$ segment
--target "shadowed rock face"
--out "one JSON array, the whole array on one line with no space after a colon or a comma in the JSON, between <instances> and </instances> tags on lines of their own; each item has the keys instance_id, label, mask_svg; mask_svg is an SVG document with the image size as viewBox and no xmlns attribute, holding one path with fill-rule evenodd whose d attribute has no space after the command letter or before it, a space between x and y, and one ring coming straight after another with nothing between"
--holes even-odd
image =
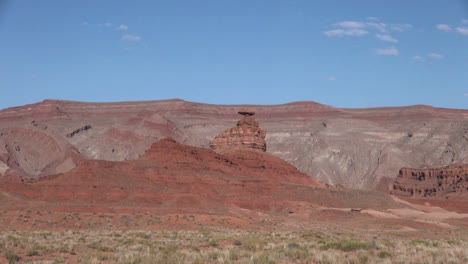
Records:
<instances>
[{"instance_id":1,"label":"shadowed rock face","mask_svg":"<svg viewBox=\"0 0 468 264\"><path fill-rule=\"evenodd\" d=\"M155 142L166 137L171 137L182 143L209 149L211 139L234 125L239 119L238 111L255 112L255 118L267 133L265 139L268 147L267 152L291 163L301 171L325 183L334 185L341 184L349 188L367 189L376 187L382 179L390 178L387 190L402 167L417 168L424 164L433 167L442 167L462 160L468 156L468 109L443 109L420 105L416 106L363 109L350 109L336 108L312 102L300 102L278 105L261 106L231 105L210 105L176 100L110 103L88 103L51 100L34 104L0 110L0 177L15 175L32 178L39 178L71 170L82 159L117 161L136 159ZM93 128L79 130L89 125ZM66 135L81 130L70 137Z\"/></svg>"},{"instance_id":2,"label":"shadowed rock face","mask_svg":"<svg viewBox=\"0 0 468 264\"><path fill-rule=\"evenodd\" d=\"M454 165L441 168L426 168L422 169L402 168L399 172L399 174L393 185L392 193L398 195L411 197L444 198L459 196L468 196L468 164L462 164L460 165Z\"/></svg>"},{"instance_id":3,"label":"shadowed rock face","mask_svg":"<svg viewBox=\"0 0 468 264\"><path fill-rule=\"evenodd\" d=\"M240 120L237 124L237 126L226 130L219 135L210 142L210 148L217 152L222 153L228 152L236 150L245 150L266 152L266 140L265 142L266 132L260 129L259 124L252 116L254 114L251 112L239 112L239 114L246 116Z\"/></svg>"}]
</instances>

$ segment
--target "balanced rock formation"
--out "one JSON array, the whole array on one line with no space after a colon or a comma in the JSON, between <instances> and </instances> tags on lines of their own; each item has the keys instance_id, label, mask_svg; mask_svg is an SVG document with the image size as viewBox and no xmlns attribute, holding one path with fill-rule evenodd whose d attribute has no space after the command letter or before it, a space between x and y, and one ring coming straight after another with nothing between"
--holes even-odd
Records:
<instances>
[{"instance_id":1,"label":"balanced rock formation","mask_svg":"<svg viewBox=\"0 0 468 264\"><path fill-rule=\"evenodd\" d=\"M237 150L242 150L257 151L266 152L266 143L265 139L266 135L266 131L260 129L259 124L252 116L256 113L249 111L239 111L238 114L245 116L237 123L236 127L231 128L226 130L219 135L214 138L210 143L210 148L219 153L224 153Z\"/></svg>"},{"instance_id":2,"label":"balanced rock formation","mask_svg":"<svg viewBox=\"0 0 468 264\"><path fill-rule=\"evenodd\" d=\"M446 198L456 196L468 196L468 164L458 164L439 168L428 168L420 169L402 168L399 172L399 174L393 185L392 193L403 196L414 197L431 197Z\"/></svg>"}]
</instances>

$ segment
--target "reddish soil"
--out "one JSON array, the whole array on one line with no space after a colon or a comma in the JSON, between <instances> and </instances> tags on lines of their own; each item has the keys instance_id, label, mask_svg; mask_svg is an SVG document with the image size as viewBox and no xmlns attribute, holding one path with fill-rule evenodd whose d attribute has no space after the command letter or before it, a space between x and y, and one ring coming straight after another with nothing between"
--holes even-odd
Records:
<instances>
[{"instance_id":1,"label":"reddish soil","mask_svg":"<svg viewBox=\"0 0 468 264\"><path fill-rule=\"evenodd\" d=\"M286 162L267 153L246 151L237 151L219 155L211 150L184 145L170 139L164 139L154 144L138 159L121 162L97 160L82 161L77 167L68 172L35 182L26 183L6 181L0 185L0 228L27 229L146 229L197 229L208 226L232 229L287 230L301 230L305 228L340 228L344 225L359 228L379 228L391 226L395 229L435 229L452 227L427 220L430 215L424 215L423 221L411 219L416 211L379 193L330 187L315 181ZM452 212L455 225L464 225L467 218ZM387 210L395 210L396 215Z\"/></svg>"}]
</instances>

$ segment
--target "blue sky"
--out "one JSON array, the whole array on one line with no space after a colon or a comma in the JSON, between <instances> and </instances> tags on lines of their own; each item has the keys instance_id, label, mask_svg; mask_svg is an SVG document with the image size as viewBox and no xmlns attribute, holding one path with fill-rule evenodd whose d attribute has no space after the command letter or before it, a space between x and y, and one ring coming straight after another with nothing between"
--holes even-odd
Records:
<instances>
[{"instance_id":1,"label":"blue sky","mask_svg":"<svg viewBox=\"0 0 468 264\"><path fill-rule=\"evenodd\" d=\"M190 101L223 104L277 104L295 101L314 101L339 107L366 107L423 104L452 108L468 108L468 1L426 0L333 0L321 1L299 0L241 0L159 1L79 0L0 0L0 108L32 103L47 99L62 99L82 101L122 101L179 98Z\"/></svg>"}]
</instances>

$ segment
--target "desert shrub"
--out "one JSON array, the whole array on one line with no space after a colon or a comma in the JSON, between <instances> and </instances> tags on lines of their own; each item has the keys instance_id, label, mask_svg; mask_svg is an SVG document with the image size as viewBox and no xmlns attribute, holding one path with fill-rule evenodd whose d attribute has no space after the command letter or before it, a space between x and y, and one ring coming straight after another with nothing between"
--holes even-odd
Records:
<instances>
[{"instance_id":1,"label":"desert shrub","mask_svg":"<svg viewBox=\"0 0 468 264\"><path fill-rule=\"evenodd\" d=\"M366 252L360 252L358 255L359 263L364 264L369 263L369 257Z\"/></svg>"},{"instance_id":2,"label":"desert shrub","mask_svg":"<svg viewBox=\"0 0 468 264\"><path fill-rule=\"evenodd\" d=\"M378 257L383 259L384 258L391 257L391 254L389 252L385 251L380 251L377 255Z\"/></svg>"},{"instance_id":3,"label":"desert shrub","mask_svg":"<svg viewBox=\"0 0 468 264\"><path fill-rule=\"evenodd\" d=\"M388 247L394 247L396 245L395 242L392 241L387 239L384 239L382 242L382 244Z\"/></svg>"},{"instance_id":4,"label":"desert shrub","mask_svg":"<svg viewBox=\"0 0 468 264\"><path fill-rule=\"evenodd\" d=\"M234 248L229 251L229 259L233 261L235 261L239 260L241 256L240 255L239 249L238 248Z\"/></svg>"},{"instance_id":5,"label":"desert shrub","mask_svg":"<svg viewBox=\"0 0 468 264\"><path fill-rule=\"evenodd\" d=\"M132 235L139 238L143 239L147 239L146 240L150 238L151 236L148 234L141 232L136 232L138 233L133 233Z\"/></svg>"},{"instance_id":6,"label":"desert shrub","mask_svg":"<svg viewBox=\"0 0 468 264\"><path fill-rule=\"evenodd\" d=\"M39 254L39 252L35 249L29 249L26 254L28 256L38 256Z\"/></svg>"},{"instance_id":7,"label":"desert shrub","mask_svg":"<svg viewBox=\"0 0 468 264\"><path fill-rule=\"evenodd\" d=\"M213 247L218 247L218 245L219 245L217 241L213 240L212 240L208 242L208 246Z\"/></svg>"},{"instance_id":8,"label":"desert shrub","mask_svg":"<svg viewBox=\"0 0 468 264\"><path fill-rule=\"evenodd\" d=\"M252 263L255 264L274 264L276 263L273 257L271 256L266 252L259 255L253 257L252 259Z\"/></svg>"},{"instance_id":9,"label":"desert shrub","mask_svg":"<svg viewBox=\"0 0 468 264\"><path fill-rule=\"evenodd\" d=\"M410 245L414 246L419 245L423 245L429 247L437 247L438 245L438 243L437 242L433 242L428 240L416 239L410 241Z\"/></svg>"},{"instance_id":10,"label":"desert shrub","mask_svg":"<svg viewBox=\"0 0 468 264\"><path fill-rule=\"evenodd\" d=\"M288 249L295 249L300 247L300 245L296 243L292 242L294 243L289 243L287 246Z\"/></svg>"},{"instance_id":11,"label":"desert shrub","mask_svg":"<svg viewBox=\"0 0 468 264\"><path fill-rule=\"evenodd\" d=\"M219 256L220 258L220 253L218 252L209 252L206 256L207 259L211 262L218 260Z\"/></svg>"},{"instance_id":12,"label":"desert shrub","mask_svg":"<svg viewBox=\"0 0 468 264\"><path fill-rule=\"evenodd\" d=\"M288 247L285 249L283 253L285 257L289 258L287 259L301 260L308 259L310 256L310 254L307 248L298 246L299 247L294 247L290 248L288 243Z\"/></svg>"},{"instance_id":13,"label":"desert shrub","mask_svg":"<svg viewBox=\"0 0 468 264\"><path fill-rule=\"evenodd\" d=\"M330 249L337 249L345 251L354 251L364 249L368 249L369 245L365 242L349 240L342 240L342 241L326 243L325 245L321 246L321 249L327 250Z\"/></svg>"},{"instance_id":14,"label":"desert shrub","mask_svg":"<svg viewBox=\"0 0 468 264\"><path fill-rule=\"evenodd\" d=\"M6 239L10 244L11 245L15 247L18 247L21 243L20 239L16 238L15 236L9 235L8 235Z\"/></svg>"},{"instance_id":15,"label":"desert shrub","mask_svg":"<svg viewBox=\"0 0 468 264\"><path fill-rule=\"evenodd\" d=\"M302 237L305 238L314 238L321 239L325 238L320 234L315 232L310 232L302 234Z\"/></svg>"},{"instance_id":16,"label":"desert shrub","mask_svg":"<svg viewBox=\"0 0 468 264\"><path fill-rule=\"evenodd\" d=\"M232 243L237 246L243 245L242 244L242 242L240 240L236 240Z\"/></svg>"},{"instance_id":17,"label":"desert shrub","mask_svg":"<svg viewBox=\"0 0 468 264\"><path fill-rule=\"evenodd\" d=\"M104 246L97 242L93 242L93 243L87 245L88 248L94 249L100 251L107 252L111 252L115 250L109 247L105 246Z\"/></svg>"},{"instance_id":18,"label":"desert shrub","mask_svg":"<svg viewBox=\"0 0 468 264\"><path fill-rule=\"evenodd\" d=\"M12 251L8 250L7 252L6 250L4 257L5 255L5 257L8 261L9 264L13 264L17 263L20 259L21 258Z\"/></svg>"}]
</instances>

